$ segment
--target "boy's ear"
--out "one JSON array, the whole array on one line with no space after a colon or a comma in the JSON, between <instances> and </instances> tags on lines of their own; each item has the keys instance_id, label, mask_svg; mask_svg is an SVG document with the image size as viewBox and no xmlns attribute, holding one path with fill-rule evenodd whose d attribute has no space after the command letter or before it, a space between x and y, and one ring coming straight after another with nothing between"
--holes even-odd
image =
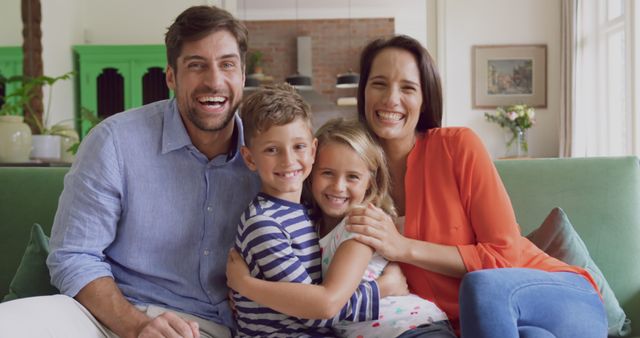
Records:
<instances>
[{"instance_id":1,"label":"boy's ear","mask_svg":"<svg viewBox=\"0 0 640 338\"><path fill-rule=\"evenodd\" d=\"M315 162L316 155L318 143L318 139L314 137L312 144L312 149L311 149L313 161L314 164Z\"/></svg>"},{"instance_id":2,"label":"boy's ear","mask_svg":"<svg viewBox=\"0 0 640 338\"><path fill-rule=\"evenodd\" d=\"M245 163L250 170L254 171L258 170L253 159L252 156L251 152L247 146L241 146L240 151Z\"/></svg>"}]
</instances>

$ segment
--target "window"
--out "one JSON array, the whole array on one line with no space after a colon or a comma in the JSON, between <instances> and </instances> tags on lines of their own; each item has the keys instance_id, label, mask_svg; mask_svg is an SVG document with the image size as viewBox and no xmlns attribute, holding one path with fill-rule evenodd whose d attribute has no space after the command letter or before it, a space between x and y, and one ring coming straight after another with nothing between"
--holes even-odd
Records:
<instances>
[{"instance_id":1,"label":"window","mask_svg":"<svg viewBox=\"0 0 640 338\"><path fill-rule=\"evenodd\" d=\"M636 127L637 120L633 97L635 88L633 70L638 62L633 59L635 45L633 28L635 20L633 0L591 0L579 2L578 13L576 76L576 95L575 156L603 156L640 155L637 133L640 129Z\"/></svg>"}]
</instances>

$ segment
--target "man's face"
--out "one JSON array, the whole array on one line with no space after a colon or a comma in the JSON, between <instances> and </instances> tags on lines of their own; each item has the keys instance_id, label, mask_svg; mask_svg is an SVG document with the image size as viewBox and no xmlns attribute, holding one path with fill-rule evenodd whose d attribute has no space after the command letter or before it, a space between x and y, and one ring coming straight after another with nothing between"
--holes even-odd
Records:
<instances>
[{"instance_id":1,"label":"man's face","mask_svg":"<svg viewBox=\"0 0 640 338\"><path fill-rule=\"evenodd\" d=\"M229 126L235 112L242 98L243 88L245 77L237 41L227 30L221 30L212 33L201 39L196 41L185 42L176 63L176 70L169 66L166 73L166 79L168 87L174 90L179 111L188 131L196 129L202 131L219 131Z\"/></svg>"}]
</instances>

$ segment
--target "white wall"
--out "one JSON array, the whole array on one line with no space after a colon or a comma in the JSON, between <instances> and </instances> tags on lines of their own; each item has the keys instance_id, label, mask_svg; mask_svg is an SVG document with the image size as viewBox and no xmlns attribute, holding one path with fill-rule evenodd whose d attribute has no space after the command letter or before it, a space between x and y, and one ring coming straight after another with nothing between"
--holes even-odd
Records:
<instances>
[{"instance_id":1,"label":"white wall","mask_svg":"<svg viewBox=\"0 0 640 338\"><path fill-rule=\"evenodd\" d=\"M22 36L21 6L21 0L3 0L0 6L0 46L21 46L23 41Z\"/></svg>"},{"instance_id":2,"label":"white wall","mask_svg":"<svg viewBox=\"0 0 640 338\"><path fill-rule=\"evenodd\" d=\"M86 44L126 44L163 43L163 37L167 27L183 9L191 5L206 4L224 5L227 1L233 4L234 1L214 0L183 0L179 1L165 0L138 0L134 1L120 0L111 1L89 0L83 4L83 24ZM297 19L361 18L395 17L396 32L410 35L426 44L427 37L425 16L426 12L426 4L424 0L400 0L393 2L386 0L331 0L319 1L299 0L297 4L298 10ZM237 17L243 20L296 20L296 14L296 0L237 0L235 12ZM142 11L151 11L153 15L142 15Z\"/></svg>"},{"instance_id":3,"label":"white wall","mask_svg":"<svg viewBox=\"0 0 640 338\"><path fill-rule=\"evenodd\" d=\"M385 0L325 0L321 1L299 0L238 0L238 6L237 17L244 20L282 20L311 19L386 18L391 17L395 18L395 32L399 34L406 34L415 38L425 45L427 41L426 6L426 0L397 0L393 1ZM296 15L296 4L297 6L297 18Z\"/></svg>"},{"instance_id":4,"label":"white wall","mask_svg":"<svg viewBox=\"0 0 640 338\"><path fill-rule=\"evenodd\" d=\"M43 74L52 77L56 77L74 70L71 55L71 47L82 42L81 27L80 21L82 0L47 0L42 2L42 9L43 17L41 25L42 33L42 44ZM74 118L75 107L74 80L58 81L53 87L46 87L45 86L43 100L45 111L49 110L48 123L50 125ZM51 89L51 104L49 108L49 88Z\"/></svg>"},{"instance_id":5,"label":"white wall","mask_svg":"<svg viewBox=\"0 0 640 338\"><path fill-rule=\"evenodd\" d=\"M211 1L197 0L114 0L110 1L96 0L84 0L82 8L82 26L84 38L83 44L163 44L166 31L169 26L183 10L193 5L209 4Z\"/></svg>"},{"instance_id":6,"label":"white wall","mask_svg":"<svg viewBox=\"0 0 640 338\"><path fill-rule=\"evenodd\" d=\"M478 133L494 157L504 156L504 134L497 125L486 122L482 113L489 110L472 110L472 96L471 92L472 70L471 58L473 45L502 44L547 44L547 109L536 108L537 124L530 130L529 141L529 152L531 157L558 157L559 140L560 78L560 13L561 3L556 0L440 0L438 6L444 23L440 28L444 30L438 35L443 38L439 44L440 62L445 84L445 126L468 126Z\"/></svg>"}]
</instances>

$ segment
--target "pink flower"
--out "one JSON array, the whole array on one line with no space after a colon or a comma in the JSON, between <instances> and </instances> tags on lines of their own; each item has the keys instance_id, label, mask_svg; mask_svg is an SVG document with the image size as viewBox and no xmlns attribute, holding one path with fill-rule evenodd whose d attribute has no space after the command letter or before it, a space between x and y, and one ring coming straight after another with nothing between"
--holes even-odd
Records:
<instances>
[{"instance_id":1,"label":"pink flower","mask_svg":"<svg viewBox=\"0 0 640 338\"><path fill-rule=\"evenodd\" d=\"M516 112L512 111L510 112L508 112L507 115L508 119L512 121L515 121L518 116L518 114Z\"/></svg>"}]
</instances>

